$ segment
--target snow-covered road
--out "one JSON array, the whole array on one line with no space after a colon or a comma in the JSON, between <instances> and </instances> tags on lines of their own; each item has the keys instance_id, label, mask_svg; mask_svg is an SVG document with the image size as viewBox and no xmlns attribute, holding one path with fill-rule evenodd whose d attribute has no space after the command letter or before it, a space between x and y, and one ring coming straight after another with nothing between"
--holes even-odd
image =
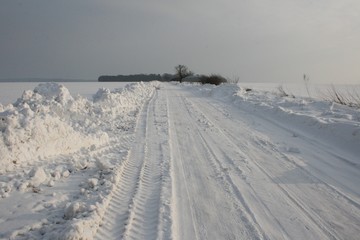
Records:
<instances>
[{"instance_id":1,"label":"snow-covered road","mask_svg":"<svg viewBox=\"0 0 360 240\"><path fill-rule=\"evenodd\" d=\"M0 149L4 154L1 159L0 182L0 239L223 239L358 239L360 232L360 113L356 110L307 98L292 99L280 97L270 93L248 92L235 85L223 85L218 87L154 82L146 84L139 83L117 90L100 89L91 100L71 97L65 87L54 84L42 85L33 91L28 91L12 106L5 107L1 115L1 134L5 140Z\"/></svg>"},{"instance_id":2,"label":"snow-covered road","mask_svg":"<svg viewBox=\"0 0 360 240\"><path fill-rule=\"evenodd\" d=\"M293 130L264 119L259 116L214 99L199 95L175 85L163 84L143 110L138 123L135 141L128 158L123 164L120 182L105 215L104 221L96 236L97 239L174 239L357 239L360 232L359 175L359 165L350 164L356 159L340 157L336 146L329 146L322 139L310 138L305 134L295 134Z\"/></svg>"}]
</instances>

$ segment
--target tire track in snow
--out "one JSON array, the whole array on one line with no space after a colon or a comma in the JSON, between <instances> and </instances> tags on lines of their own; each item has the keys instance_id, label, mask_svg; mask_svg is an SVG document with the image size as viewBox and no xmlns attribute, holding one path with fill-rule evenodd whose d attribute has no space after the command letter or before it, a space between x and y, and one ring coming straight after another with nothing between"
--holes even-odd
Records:
<instances>
[{"instance_id":1,"label":"tire track in snow","mask_svg":"<svg viewBox=\"0 0 360 240\"><path fill-rule=\"evenodd\" d=\"M282 192L300 211L304 215L328 237L332 239L337 239L336 234L325 225L322 220L315 212L311 210L307 210L304 203L303 203L283 187L280 184L276 183L277 186ZM200 114L216 128L235 148L244 155L247 156L247 159L252 159L252 163L255 164L258 169L272 181L276 177L274 177L267 171L256 161L256 157L251 157L246 154L238 147L237 142L231 133L227 131L223 130L216 124L214 119L210 120L208 115L204 115L206 114L198 108L196 108L196 111L200 112ZM195 107L192 103L191 106L195 109ZM271 152L270 153L271 155L275 155Z\"/></svg>"},{"instance_id":2,"label":"tire track in snow","mask_svg":"<svg viewBox=\"0 0 360 240\"><path fill-rule=\"evenodd\" d=\"M210 165L211 164L217 173L223 180L223 184L228 186L227 188L231 187L231 191L228 190L230 194L229 197L233 195L237 196L238 200L243 204L247 213L256 224L259 225L256 219L255 215L252 211L250 206L248 205L239 188L230 175L230 171L236 171L238 177L255 193L256 193L255 189L250 185L246 178L246 176L240 168L236 165L232 159L235 156L230 156L229 153L218 147L217 146L220 141L223 143L228 141L230 145L234 144L227 138L223 139L219 138L222 136L217 135L217 139L216 139L209 135L204 136L204 134L199 131L198 133L206 147L206 151L211 161ZM271 216L271 217L276 223L278 228L282 230L281 234L282 239L291 239L286 230L277 219L271 212L269 208L255 195L253 197L256 199L257 203L261 205L266 211L266 214ZM236 157L238 157L243 162L247 165L246 156L243 156L242 152L238 150L236 153ZM260 228L261 230L261 234L264 239L272 239L266 235L265 231ZM224 162L219 161L221 159L231 166L229 167L225 167ZM194 117L194 121L196 118L193 111L189 111ZM246 222L249 221L245 218L241 218ZM220 132L222 131L219 128L216 129ZM198 124L200 129L201 125L202 124ZM252 170L248 167L247 167L250 171ZM209 143L213 142L214 144Z\"/></svg>"},{"instance_id":3,"label":"tire track in snow","mask_svg":"<svg viewBox=\"0 0 360 240\"><path fill-rule=\"evenodd\" d=\"M180 169L181 173L180 176L176 175L175 170L171 171L172 179L174 187L173 186L172 193L173 196L172 201L172 215L173 223L172 230L173 238L178 239L186 239L191 236L196 239L199 239L198 232L198 228L197 223L195 217L195 212L193 204L191 202L189 190L187 180L184 169L184 165L181 153L180 152L178 138L175 126L172 120L174 113L170 114L169 110L169 133L170 143L171 161L174 165L174 168ZM180 195L179 182L184 183L186 195L186 203L176 198ZM190 225L192 226L192 230L182 231L182 227L184 227L184 220L186 215L190 215L191 221ZM185 203L189 208L183 208ZM167 95L167 101L169 101L169 97ZM173 96L177 98L179 96ZM178 219L181 218L181 220Z\"/></svg>"},{"instance_id":4,"label":"tire track in snow","mask_svg":"<svg viewBox=\"0 0 360 240\"><path fill-rule=\"evenodd\" d=\"M292 165L302 170L309 178L314 180L314 182L319 182L324 185L338 197L342 197L350 204L354 207L360 210L360 203L345 193L334 186L328 183L321 178L316 176L311 172L299 164L294 160L288 157L288 155L279 150L277 146L271 142L265 140L254 138L254 140L263 151L269 154L276 154L279 159L283 159ZM341 161L345 164L358 169L358 166L354 166L353 162L346 159L333 152L328 147L324 147L321 142L319 142L314 139L309 139L308 137L302 136L304 140L311 143L311 145L322 145L321 150ZM277 123L270 120L269 118L265 120L290 133L294 132L293 131ZM232 138L234 143L234 139L236 139L233 132L226 130L228 129L223 129L224 133ZM317 158L317 160L322 162L328 166L335 169L337 167L332 164L323 160L322 158ZM210 103L208 104L216 111L220 109ZM336 182L338 181L330 176L326 176L330 179ZM231 120L228 115L222 112L227 119ZM340 186L344 185L338 182ZM268 148L264 147L268 145Z\"/></svg>"},{"instance_id":5,"label":"tire track in snow","mask_svg":"<svg viewBox=\"0 0 360 240\"><path fill-rule=\"evenodd\" d=\"M162 195L164 178L164 174L170 170L163 168L166 167L165 161L168 157L168 152L166 151L168 140L168 127L167 123L168 119L167 112L167 105L163 98L158 95L154 102L150 105L151 109L148 111L146 141L146 150L144 164L141 173L139 188L134 198L131 213L129 217L129 224L128 224L124 235L124 239L157 239L161 237L166 237L167 231L171 228L167 225L171 223L167 217L167 223L163 218L165 216L160 214L160 209L163 209L164 205L162 203Z\"/></svg>"},{"instance_id":6,"label":"tire track in snow","mask_svg":"<svg viewBox=\"0 0 360 240\"><path fill-rule=\"evenodd\" d=\"M360 209L360 203L350 196L345 193L334 186L326 182L326 180L316 176L311 172L300 165L295 161L289 158L287 155L280 151L278 149L273 143L265 141L265 142L261 139L254 139L263 150L270 152L269 150L263 146L263 143L266 143L266 145L271 145L270 148L275 151L280 155L287 161L306 172L310 177L320 182L345 199L356 208ZM303 140L309 143L309 147L316 146L317 149L321 145L321 150L335 158L343 164L348 167L355 169L360 169L360 166L352 161L341 156L337 153L330 147L321 142L298 133L295 134ZM267 117L262 119L289 133L294 134L294 130L287 127ZM325 165L335 170L338 166L334 165L333 163L321 158L317 158L317 161L319 161ZM230 120L229 114L224 111L214 104L210 103L208 104L216 111L220 111L224 116L226 118ZM332 176L327 175L326 178L331 180L335 182L342 187L347 188L347 187ZM230 135L235 139L232 132L230 132L225 129L223 131ZM322 170L315 168L317 167L311 166L318 171Z\"/></svg>"},{"instance_id":7,"label":"tire track in snow","mask_svg":"<svg viewBox=\"0 0 360 240\"><path fill-rule=\"evenodd\" d=\"M241 219L246 225L248 230L253 233L256 232L256 235L255 239L269 239L266 234L261 228L254 214L238 187L237 187L229 173L229 169L223 166L223 165L219 159L223 159L225 156L220 156L213 150L215 146L209 144L208 136L204 136L200 131L198 133L202 141L203 146L205 147L208 158L212 163L211 163L214 168L222 179L222 183L225 187L226 191L228 191L230 197L236 196L236 200L242 205L236 204L236 207L240 209L239 214L240 212Z\"/></svg>"},{"instance_id":8,"label":"tire track in snow","mask_svg":"<svg viewBox=\"0 0 360 240\"><path fill-rule=\"evenodd\" d=\"M154 98L154 95L144 107L141 112L137 126L136 134L133 147L129 152L128 156L121 166L119 183L114 191L113 196L106 211L103 223L98 230L95 239L110 239L123 238L129 218L132 205L133 199L138 189L140 178L141 169L144 163L145 145L144 140L146 136L148 114L150 105Z\"/></svg>"},{"instance_id":9,"label":"tire track in snow","mask_svg":"<svg viewBox=\"0 0 360 240\"><path fill-rule=\"evenodd\" d=\"M236 233L238 234L234 235L235 229L226 228L225 233L228 239L267 239L265 234L258 225L251 211L242 197L240 192L236 187L229 176L223 178L223 182L227 186L225 190L231 201L233 210L236 211L236 218L220 219L217 221L224 221L223 224L230 223L226 221L236 221L235 225L232 222L232 226L237 226ZM210 149L205 139L211 136L203 136L199 129L202 129L196 123L197 121L191 117L192 115L191 110L187 108L183 95L177 95L177 102L178 112L182 114L183 121L190 125L189 130L192 134L195 147L194 149L187 149L187 151L192 151L191 157L202 158L209 160L209 159L214 163L218 157ZM206 236L208 230L212 233L213 229L207 229L206 222L198 212L203 210L198 208L200 207L196 202L196 197L191 194L186 182L189 169L185 169L181 153L175 149L175 155L179 155L180 169L180 174L183 175L180 181L184 181L185 188L187 196L187 204L190 209L191 218L194 234L197 239L201 239L211 237L211 235ZM180 138L179 140L175 130L175 132L171 138L174 142L173 143L174 148L178 147ZM218 212L214 209L212 209L213 213ZM204 221L204 226L199 222ZM175 129L177 128L172 126L171 129ZM183 205L174 208L184 207ZM176 222L177 224L181 224L181 219L180 222ZM185 139L180 139L183 141L188 141ZM194 182L189 185L196 184L196 182ZM180 239L185 236L181 235Z\"/></svg>"},{"instance_id":10,"label":"tire track in snow","mask_svg":"<svg viewBox=\"0 0 360 240\"><path fill-rule=\"evenodd\" d=\"M298 198L285 187L276 182L277 186L293 203L302 213L305 216L327 236L331 239L340 239L340 237L336 231L331 227L331 223L325 222L323 218L316 212L311 208L307 207L307 205L303 201ZM328 191L331 191L342 197L355 207L358 208L357 203L350 198L335 189L325 182L322 181L288 158L285 154L280 152L274 145L270 146L271 151L260 144L258 147L261 147L263 151L269 155L273 155L280 159L285 159L291 164L301 168L305 173L306 175L310 175L310 177L318 180L325 185L328 189ZM200 112L203 116L205 118L221 132L232 144L236 148L241 151L238 145L238 141L236 141L236 137L233 132L230 131L226 128L220 128L218 124L218 120L214 118L204 115L205 114L203 109L206 109L206 112L214 112L214 110L218 113L218 109L210 104L209 104L213 109L207 109L206 104L201 104L202 110L198 107L193 110ZM274 181L275 177L271 173L267 171L256 161L256 157L251 157L251 158L258 169L266 175L270 180ZM248 146L243 145L241 148L248 149ZM227 118L230 118L225 114L223 115ZM195 107L192 103L191 107ZM235 164L231 164L235 167L236 170Z\"/></svg>"},{"instance_id":11,"label":"tire track in snow","mask_svg":"<svg viewBox=\"0 0 360 240\"><path fill-rule=\"evenodd\" d=\"M241 220L245 225L248 232L248 237L251 237L253 239L269 239L265 232L260 227L254 214L244 198L241 192L234 182L232 178L229 174L228 169L221 163L220 159L224 159L224 157L231 159L225 152L222 152L224 155L219 156L214 149L218 149L217 145L222 139L215 139L205 132L198 130L202 128L201 123L207 125L208 122L202 122L196 121L199 119L194 116L194 109L190 109L191 107L183 97L182 99L184 104L189 114L192 118L191 122L195 122L198 127L196 132L200 139L201 143L205 150L207 156L216 172L221 176L222 180L222 184L224 185L229 197L232 198L236 197L235 205L239 212ZM213 143L211 145L210 141Z\"/></svg>"},{"instance_id":12,"label":"tire track in snow","mask_svg":"<svg viewBox=\"0 0 360 240\"><path fill-rule=\"evenodd\" d=\"M106 211L102 226L99 229L95 239L159 239L163 238L168 239L171 234L171 219L169 218L170 212L168 204L170 196L163 197L162 193L165 187L169 187L169 179L168 144L164 139L167 139L168 127L163 121L167 122L167 106L156 102L158 97L157 91L142 112L137 128L134 145L129 152L129 154L121 169L121 174L118 186L114 192L113 197ZM157 116L164 112L165 116Z\"/></svg>"}]
</instances>

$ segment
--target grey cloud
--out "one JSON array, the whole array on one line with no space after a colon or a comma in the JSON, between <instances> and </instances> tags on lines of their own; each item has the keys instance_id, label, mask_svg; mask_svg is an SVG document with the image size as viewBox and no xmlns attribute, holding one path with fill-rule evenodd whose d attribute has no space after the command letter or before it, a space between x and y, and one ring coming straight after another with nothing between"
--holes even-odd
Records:
<instances>
[{"instance_id":1,"label":"grey cloud","mask_svg":"<svg viewBox=\"0 0 360 240\"><path fill-rule=\"evenodd\" d=\"M200 0L196 1L184 0L126 1L104 0L55 1L35 0L31 1L19 0L4 0L0 9L0 78L13 77L47 77L96 79L98 75L106 74L158 73L171 72L176 64L186 64L196 72L203 73L220 73L226 76L239 76L244 81L300 81L303 73L309 73L313 81L326 82L359 82L360 71L356 64L360 59L359 43L360 39L360 2L353 0L336 1L332 0L303 1L297 0L252 1L248 0Z\"/></svg>"}]
</instances>

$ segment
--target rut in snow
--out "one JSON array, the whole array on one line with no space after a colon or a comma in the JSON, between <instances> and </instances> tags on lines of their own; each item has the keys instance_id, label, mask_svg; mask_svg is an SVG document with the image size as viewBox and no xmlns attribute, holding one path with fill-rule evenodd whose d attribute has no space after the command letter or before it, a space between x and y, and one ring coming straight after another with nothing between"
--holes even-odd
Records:
<instances>
[{"instance_id":1,"label":"rut in snow","mask_svg":"<svg viewBox=\"0 0 360 240\"><path fill-rule=\"evenodd\" d=\"M137 127L134 144L130 151L129 155L123 165L121 176L119 183L115 191L104 218L102 226L99 229L95 239L148 239L169 238L171 221L169 217L169 199L165 199L166 193L170 188L168 185L169 179L169 158L167 113L167 107L166 102L161 101L165 99L158 98L157 92L144 109L140 117L140 121ZM162 192L166 185L167 189Z\"/></svg>"}]
</instances>

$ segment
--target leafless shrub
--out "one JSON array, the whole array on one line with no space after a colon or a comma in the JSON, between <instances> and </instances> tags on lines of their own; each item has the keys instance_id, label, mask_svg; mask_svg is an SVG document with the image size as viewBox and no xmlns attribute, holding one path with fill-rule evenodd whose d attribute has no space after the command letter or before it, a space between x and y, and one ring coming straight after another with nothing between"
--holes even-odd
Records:
<instances>
[{"instance_id":1,"label":"leafless shrub","mask_svg":"<svg viewBox=\"0 0 360 240\"><path fill-rule=\"evenodd\" d=\"M228 83L237 84L240 82L240 77L236 76L235 76L231 78L230 77L226 78L226 79Z\"/></svg>"},{"instance_id":2,"label":"leafless shrub","mask_svg":"<svg viewBox=\"0 0 360 240\"><path fill-rule=\"evenodd\" d=\"M350 104L350 106L357 107L355 108L360 108L360 94L354 90L352 91L354 92L348 92L349 98L351 99Z\"/></svg>"},{"instance_id":3,"label":"leafless shrub","mask_svg":"<svg viewBox=\"0 0 360 240\"><path fill-rule=\"evenodd\" d=\"M349 90L344 93L345 92L340 92L340 91L336 89L334 85L332 85L331 89L327 89L329 90L323 95L323 99L327 101L334 102L339 104L357 108L360 108L360 97L359 93L354 90L351 93Z\"/></svg>"},{"instance_id":4,"label":"leafless shrub","mask_svg":"<svg viewBox=\"0 0 360 240\"><path fill-rule=\"evenodd\" d=\"M282 85L280 85L280 87L279 85L277 89L278 91L278 95L281 97L290 97L294 98L296 97L292 94L288 94L284 89Z\"/></svg>"}]
</instances>

